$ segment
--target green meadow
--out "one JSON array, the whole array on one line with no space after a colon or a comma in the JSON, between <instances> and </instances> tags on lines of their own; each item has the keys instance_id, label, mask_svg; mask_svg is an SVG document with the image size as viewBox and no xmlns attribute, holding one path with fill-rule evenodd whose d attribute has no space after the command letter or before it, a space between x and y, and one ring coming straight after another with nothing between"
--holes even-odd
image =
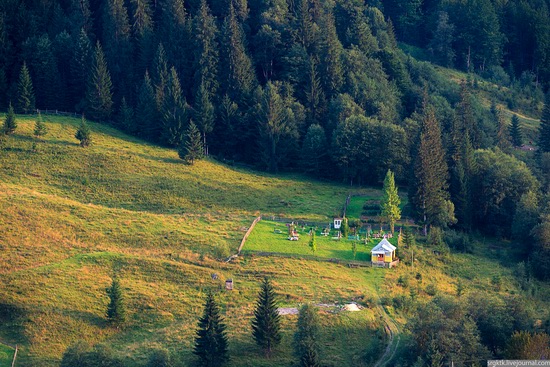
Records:
<instances>
[{"instance_id":1,"label":"green meadow","mask_svg":"<svg viewBox=\"0 0 550 367\"><path fill-rule=\"evenodd\" d=\"M236 250L251 221L260 214L328 224L340 211L350 191L374 198L381 196L379 188L360 188L315 181L301 175L271 175L222 164L208 158L192 166L184 165L174 150L151 145L106 126L92 123L93 145L82 149L74 138L78 119L44 116L49 133L40 141L32 136L34 118L18 116L19 126L15 134L3 140L0 153L0 340L20 345L17 367L58 366L64 350L77 340L111 345L131 366L143 366L153 348L167 348L178 365L191 365L195 359L191 352L197 324L207 291L215 291L228 327L230 367L292 365L292 342L297 316L283 316L283 341L270 359L266 359L251 338L250 324L261 279L271 277L282 307L298 307L305 303L338 305L356 301L364 308L356 313L338 312L336 306L320 307L323 346L321 356L324 366L371 366L385 348L385 335L378 306L381 298L388 313L403 327L408 318L392 305L391 299L409 294L409 290L396 284L401 276L420 289L419 297L431 299L422 289L431 284L441 293L455 295L457 278L462 280L467 291L521 295L543 321L548 315L549 286L532 280L538 291L530 295L521 289L514 275L514 263L506 249L510 244L498 243L501 253L492 253L493 240L480 241L473 254L458 254L439 259L420 245L416 251L414 269L405 261L396 269L351 268L325 260L332 258L354 260L350 241L317 235L318 249L314 256L309 248L307 230L300 229L300 241L288 241L285 223L260 221L245 246L243 255L229 263L222 261ZM108 299L105 291L115 273L120 277L128 311L128 322L121 330L107 326L105 315ZM357 244L357 260L365 261L374 242ZM234 291L223 290L224 280L234 279ZM491 281L498 274L503 286L492 290ZM273 252L286 256L259 256L261 252ZM350 211L360 207L362 199L353 202ZM7 352L0 350L0 367ZM414 275L422 274L422 284Z\"/></svg>"}]
</instances>

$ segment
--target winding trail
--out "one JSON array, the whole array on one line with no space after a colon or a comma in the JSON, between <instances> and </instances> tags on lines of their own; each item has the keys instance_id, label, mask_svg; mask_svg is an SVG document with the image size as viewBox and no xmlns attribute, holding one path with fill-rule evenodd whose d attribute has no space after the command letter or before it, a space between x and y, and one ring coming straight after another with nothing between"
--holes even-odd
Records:
<instances>
[{"instance_id":1,"label":"winding trail","mask_svg":"<svg viewBox=\"0 0 550 367\"><path fill-rule=\"evenodd\" d=\"M379 312L382 317L385 324L385 331L388 336L388 343L386 348L382 356L378 359L374 365L374 367L382 367L386 365L394 356L398 348L401 338L400 334L399 329L396 324L387 313L381 304L378 296L378 301L377 308Z\"/></svg>"}]
</instances>

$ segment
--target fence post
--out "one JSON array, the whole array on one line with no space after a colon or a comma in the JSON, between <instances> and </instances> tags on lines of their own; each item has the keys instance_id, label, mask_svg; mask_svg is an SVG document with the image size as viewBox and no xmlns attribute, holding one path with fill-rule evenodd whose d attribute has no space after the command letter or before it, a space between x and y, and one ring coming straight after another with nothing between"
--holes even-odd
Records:
<instances>
[{"instance_id":1,"label":"fence post","mask_svg":"<svg viewBox=\"0 0 550 367\"><path fill-rule=\"evenodd\" d=\"M18 349L18 345L15 346L15 351L11 367L15 367L16 358L17 358Z\"/></svg>"}]
</instances>

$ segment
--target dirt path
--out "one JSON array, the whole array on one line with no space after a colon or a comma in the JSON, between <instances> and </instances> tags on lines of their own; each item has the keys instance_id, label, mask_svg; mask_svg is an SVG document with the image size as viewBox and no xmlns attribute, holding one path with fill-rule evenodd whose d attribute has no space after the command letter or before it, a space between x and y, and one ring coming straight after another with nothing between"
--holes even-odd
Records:
<instances>
[{"instance_id":1,"label":"dirt path","mask_svg":"<svg viewBox=\"0 0 550 367\"><path fill-rule=\"evenodd\" d=\"M382 367L386 365L394 356L398 348L401 339L399 330L396 324L390 317L379 302L377 308L384 321L385 325L385 331L388 336L387 346L382 356L378 359L374 365L374 367Z\"/></svg>"}]
</instances>

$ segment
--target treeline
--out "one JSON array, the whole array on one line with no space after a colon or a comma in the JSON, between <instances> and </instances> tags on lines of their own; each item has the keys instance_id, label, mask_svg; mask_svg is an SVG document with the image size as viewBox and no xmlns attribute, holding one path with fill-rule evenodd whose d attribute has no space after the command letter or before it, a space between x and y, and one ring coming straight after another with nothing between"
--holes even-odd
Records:
<instances>
[{"instance_id":1,"label":"treeline","mask_svg":"<svg viewBox=\"0 0 550 367\"><path fill-rule=\"evenodd\" d=\"M527 71L542 76L522 81L538 92L548 63L543 57L548 43L545 3L534 13L528 10L539 3L509 1L502 9L486 0L436 2L394 1L384 2L385 17L380 3L359 3L347 0L333 2L317 0L226 1L140 0L8 0L0 2L0 104L12 104L18 112L28 113L39 107L81 111L87 118L107 122L144 139L180 149L180 155L191 163L201 155L188 153L201 147L209 154L225 160L242 162L273 171L298 169L315 176L362 184L380 183L390 168L399 183L408 185L414 214L427 231L428 227L479 230L525 242L541 278L549 278L550 258L547 194L550 183L550 102L547 98L536 143L537 155L520 154L514 147L525 143L518 120L506 121L496 105L489 112L476 96L476 76L457 85L438 74L430 63L417 61L397 49L397 38L422 46L429 40L436 56L438 32L429 33L442 27L453 55L448 64L462 65L466 56L472 70L483 72L499 65L513 54L504 52L519 33L533 42L517 41L527 48L508 75L512 80ZM516 210L526 210L533 214L527 221ZM519 27L515 34L505 28L513 23ZM428 19L435 19L438 27L429 27ZM522 30L528 18L533 29Z\"/></svg>"},{"instance_id":2,"label":"treeline","mask_svg":"<svg viewBox=\"0 0 550 367\"><path fill-rule=\"evenodd\" d=\"M433 61L449 67L454 66L463 70L477 71L487 76L503 75L508 78L517 78L526 77L544 83L550 81L550 3L546 0L499 1L483 0L398 0L378 1L370 1L382 9L387 17L391 18L395 27L397 38L401 41L421 47L429 53Z\"/></svg>"}]
</instances>

